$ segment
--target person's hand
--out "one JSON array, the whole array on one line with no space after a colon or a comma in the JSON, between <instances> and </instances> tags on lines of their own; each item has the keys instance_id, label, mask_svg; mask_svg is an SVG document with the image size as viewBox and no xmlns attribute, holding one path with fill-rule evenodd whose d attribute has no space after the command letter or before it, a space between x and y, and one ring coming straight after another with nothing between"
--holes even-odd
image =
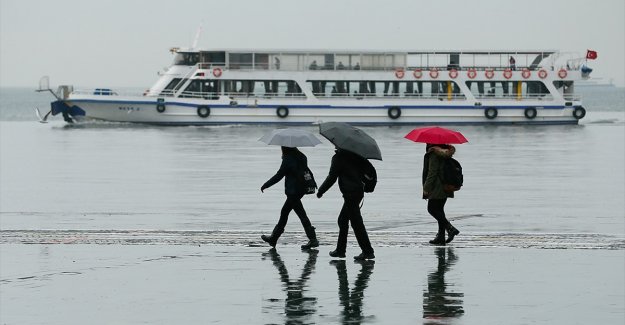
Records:
<instances>
[{"instance_id":1,"label":"person's hand","mask_svg":"<svg viewBox=\"0 0 625 325\"><path fill-rule=\"evenodd\" d=\"M316 193L317 198L321 198L323 194L319 192Z\"/></svg>"},{"instance_id":2,"label":"person's hand","mask_svg":"<svg viewBox=\"0 0 625 325\"><path fill-rule=\"evenodd\" d=\"M426 199L429 197L430 193L425 191L423 191L423 198Z\"/></svg>"}]
</instances>

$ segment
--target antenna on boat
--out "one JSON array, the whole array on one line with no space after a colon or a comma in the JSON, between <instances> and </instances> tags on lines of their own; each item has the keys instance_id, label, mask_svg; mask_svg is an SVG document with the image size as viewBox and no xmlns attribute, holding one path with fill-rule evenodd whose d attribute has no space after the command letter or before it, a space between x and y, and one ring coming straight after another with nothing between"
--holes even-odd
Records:
<instances>
[{"instance_id":1,"label":"antenna on boat","mask_svg":"<svg viewBox=\"0 0 625 325\"><path fill-rule=\"evenodd\" d=\"M193 42L192 47L193 50L197 49L197 47L202 30L202 23L200 23L200 24Z\"/></svg>"}]
</instances>

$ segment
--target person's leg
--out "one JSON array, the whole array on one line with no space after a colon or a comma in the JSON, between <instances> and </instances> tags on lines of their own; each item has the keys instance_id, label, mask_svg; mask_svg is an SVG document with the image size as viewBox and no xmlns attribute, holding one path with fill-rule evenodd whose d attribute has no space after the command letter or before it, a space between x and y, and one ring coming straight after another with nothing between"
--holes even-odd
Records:
<instances>
[{"instance_id":1,"label":"person's leg","mask_svg":"<svg viewBox=\"0 0 625 325\"><path fill-rule=\"evenodd\" d=\"M356 195L354 196L346 197L346 203L348 206L349 218L357 240L360 247L364 255L372 256L374 252L369 239L363 219L361 213L359 205L362 199L362 195Z\"/></svg>"},{"instance_id":2,"label":"person's leg","mask_svg":"<svg viewBox=\"0 0 625 325\"><path fill-rule=\"evenodd\" d=\"M292 203L293 209L299 218L301 222L307 236L309 240L307 244L301 246L302 249L307 249L320 246L319 245L316 235L315 229L312 225L308 217L301 201L302 195L292 197Z\"/></svg>"},{"instance_id":3,"label":"person's leg","mask_svg":"<svg viewBox=\"0 0 625 325\"><path fill-rule=\"evenodd\" d=\"M428 212L437 220L438 224L438 231L436 237L429 243L437 245L445 245L445 230L449 223L445 216L444 210L444 206L446 202L446 199L428 199Z\"/></svg>"},{"instance_id":4,"label":"person's leg","mask_svg":"<svg viewBox=\"0 0 625 325\"><path fill-rule=\"evenodd\" d=\"M345 255L347 239L349 223L349 218L347 201L344 197L344 203L342 208L339 214L337 222L339 228L339 232L337 242L337 246L335 251L330 252L330 255L334 257L344 257Z\"/></svg>"},{"instance_id":5,"label":"person's leg","mask_svg":"<svg viewBox=\"0 0 625 325\"><path fill-rule=\"evenodd\" d=\"M284 231L286 225L288 220L288 216L293 207L294 202L292 197L287 196L287 198L282 207L279 221L274 228L272 232L271 236L262 235L261 237L264 241L268 243L274 248L279 238Z\"/></svg>"}]
</instances>

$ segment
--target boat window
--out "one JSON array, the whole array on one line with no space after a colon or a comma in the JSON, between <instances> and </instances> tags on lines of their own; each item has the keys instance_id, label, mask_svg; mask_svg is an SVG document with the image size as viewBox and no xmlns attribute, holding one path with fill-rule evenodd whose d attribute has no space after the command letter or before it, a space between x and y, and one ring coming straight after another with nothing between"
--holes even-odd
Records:
<instances>
[{"instance_id":1,"label":"boat window","mask_svg":"<svg viewBox=\"0 0 625 325\"><path fill-rule=\"evenodd\" d=\"M205 80L197 79L191 81L191 82L180 95L180 97L201 98L214 100L219 99L219 88L218 81L214 80Z\"/></svg>"},{"instance_id":2,"label":"boat window","mask_svg":"<svg viewBox=\"0 0 625 325\"><path fill-rule=\"evenodd\" d=\"M225 58L226 60L225 52L221 51L219 52L201 52L200 55L200 61L202 64L202 68L209 68L213 66L224 66L226 61Z\"/></svg>"},{"instance_id":3,"label":"boat window","mask_svg":"<svg viewBox=\"0 0 625 325\"><path fill-rule=\"evenodd\" d=\"M189 79L175 78L170 81L170 82L163 90L160 95L172 95L182 87L188 80Z\"/></svg>"},{"instance_id":4,"label":"boat window","mask_svg":"<svg viewBox=\"0 0 625 325\"><path fill-rule=\"evenodd\" d=\"M456 99L465 98L456 83L451 81L440 82L402 81L338 81L316 80L309 80L306 85L313 93L317 97L355 97L359 98L368 97L395 97L452 98Z\"/></svg>"},{"instance_id":5,"label":"boat window","mask_svg":"<svg viewBox=\"0 0 625 325\"><path fill-rule=\"evenodd\" d=\"M299 85L295 81L289 80L222 80L224 92L225 95L233 97L238 97L242 96L251 97L262 97L266 98L277 97L303 97L304 95Z\"/></svg>"},{"instance_id":6,"label":"boat window","mask_svg":"<svg viewBox=\"0 0 625 325\"><path fill-rule=\"evenodd\" d=\"M519 97L524 98L551 98L551 94L542 81L467 81L466 84L476 98L513 98L518 99ZM521 87L519 90L519 82Z\"/></svg>"},{"instance_id":7,"label":"boat window","mask_svg":"<svg viewBox=\"0 0 625 325\"><path fill-rule=\"evenodd\" d=\"M174 59L174 65L178 65L191 66L196 65L199 61L199 53L190 53L181 52L177 53Z\"/></svg>"},{"instance_id":8,"label":"boat window","mask_svg":"<svg viewBox=\"0 0 625 325\"><path fill-rule=\"evenodd\" d=\"M230 53L229 56L229 68L232 69L252 69L253 67L253 54L251 53Z\"/></svg>"}]
</instances>

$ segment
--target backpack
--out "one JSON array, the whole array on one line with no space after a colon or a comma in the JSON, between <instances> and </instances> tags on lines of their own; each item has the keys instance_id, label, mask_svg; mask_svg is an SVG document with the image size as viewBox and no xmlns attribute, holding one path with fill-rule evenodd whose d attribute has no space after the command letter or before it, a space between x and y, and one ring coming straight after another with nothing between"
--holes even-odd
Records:
<instances>
[{"instance_id":1,"label":"backpack","mask_svg":"<svg viewBox=\"0 0 625 325\"><path fill-rule=\"evenodd\" d=\"M300 172L298 176L299 184L300 189L301 189L304 194L312 194L316 193L317 185L312 172L307 166L304 166L304 167Z\"/></svg>"},{"instance_id":2,"label":"backpack","mask_svg":"<svg viewBox=\"0 0 625 325\"><path fill-rule=\"evenodd\" d=\"M462 168L459 162L455 159L450 157L443 160L442 173L440 178L443 184L445 192L452 192L460 190L463 184L463 179Z\"/></svg>"},{"instance_id":3,"label":"backpack","mask_svg":"<svg viewBox=\"0 0 625 325\"><path fill-rule=\"evenodd\" d=\"M363 189L365 193L370 193L374 191L377 184L377 173L375 168L367 159L363 159L362 168L361 167L362 176L361 180L363 184Z\"/></svg>"}]
</instances>

